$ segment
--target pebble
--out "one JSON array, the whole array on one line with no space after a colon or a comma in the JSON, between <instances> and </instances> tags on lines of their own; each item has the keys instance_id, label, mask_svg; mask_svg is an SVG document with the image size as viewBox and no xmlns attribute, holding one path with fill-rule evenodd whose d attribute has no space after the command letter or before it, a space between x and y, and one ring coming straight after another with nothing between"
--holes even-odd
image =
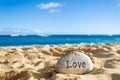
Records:
<instances>
[{"instance_id":1,"label":"pebble","mask_svg":"<svg viewBox=\"0 0 120 80\"><path fill-rule=\"evenodd\" d=\"M93 70L93 64L90 58L90 57L83 53L81 52L74 51L66 53L62 56L61 57L57 62L55 66L56 73L57 72L69 74L82 74L87 73Z\"/></svg>"}]
</instances>

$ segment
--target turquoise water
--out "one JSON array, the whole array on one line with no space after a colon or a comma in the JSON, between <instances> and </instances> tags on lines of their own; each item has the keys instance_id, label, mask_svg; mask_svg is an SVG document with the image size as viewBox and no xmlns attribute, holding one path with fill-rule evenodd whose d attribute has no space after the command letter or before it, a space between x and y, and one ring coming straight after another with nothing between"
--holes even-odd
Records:
<instances>
[{"instance_id":1,"label":"turquoise water","mask_svg":"<svg viewBox=\"0 0 120 80\"><path fill-rule=\"evenodd\" d=\"M105 35L58 35L42 36L33 35L23 36L15 36L5 35L1 35L0 38L0 46L12 46L27 45L38 44L42 45L49 44L62 44L69 43L71 44L76 43L80 44L78 43L92 43L90 42L95 43L104 43L108 42L106 43L113 42L120 42L120 35L111 35L113 36Z\"/></svg>"}]
</instances>

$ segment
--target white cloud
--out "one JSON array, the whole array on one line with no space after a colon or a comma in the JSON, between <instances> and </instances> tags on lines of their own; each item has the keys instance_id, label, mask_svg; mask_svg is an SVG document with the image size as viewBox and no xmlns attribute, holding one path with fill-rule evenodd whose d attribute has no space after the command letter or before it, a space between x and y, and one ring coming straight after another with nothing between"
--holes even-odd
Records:
<instances>
[{"instance_id":1,"label":"white cloud","mask_svg":"<svg viewBox=\"0 0 120 80\"><path fill-rule=\"evenodd\" d=\"M19 28L2 28L4 29L0 29L0 35L12 35L10 34L15 35L28 35L32 34L39 35L43 33L40 29L35 29L33 30L29 29L25 29L21 28L23 29Z\"/></svg>"},{"instance_id":2,"label":"white cloud","mask_svg":"<svg viewBox=\"0 0 120 80\"><path fill-rule=\"evenodd\" d=\"M60 9L50 9L49 12L52 13L57 13L61 11Z\"/></svg>"},{"instance_id":3,"label":"white cloud","mask_svg":"<svg viewBox=\"0 0 120 80\"><path fill-rule=\"evenodd\" d=\"M63 7L63 4L62 4L58 2L51 2L47 3L42 3L37 5L37 8L45 10L48 10L48 12L53 13L57 13L61 11L61 9L59 8Z\"/></svg>"},{"instance_id":4,"label":"white cloud","mask_svg":"<svg viewBox=\"0 0 120 80\"><path fill-rule=\"evenodd\" d=\"M37 7L41 9L48 9L61 7L63 6L63 4L56 2L51 2L47 3L46 4L44 3L38 4Z\"/></svg>"},{"instance_id":5,"label":"white cloud","mask_svg":"<svg viewBox=\"0 0 120 80\"><path fill-rule=\"evenodd\" d=\"M18 29L14 29L13 32L18 33L22 31L23 30Z\"/></svg>"},{"instance_id":6,"label":"white cloud","mask_svg":"<svg viewBox=\"0 0 120 80\"><path fill-rule=\"evenodd\" d=\"M33 31L34 33L38 33L38 34L43 32L39 29L34 29Z\"/></svg>"}]
</instances>

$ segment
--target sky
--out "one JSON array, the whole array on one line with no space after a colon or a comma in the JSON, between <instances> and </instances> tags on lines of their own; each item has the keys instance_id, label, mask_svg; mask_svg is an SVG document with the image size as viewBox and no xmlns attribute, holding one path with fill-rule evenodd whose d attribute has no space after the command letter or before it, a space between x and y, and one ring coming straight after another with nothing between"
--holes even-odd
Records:
<instances>
[{"instance_id":1,"label":"sky","mask_svg":"<svg viewBox=\"0 0 120 80\"><path fill-rule=\"evenodd\" d=\"M120 0L0 0L0 35L10 35L8 34L19 35L38 34L38 35L45 34L120 34Z\"/></svg>"}]
</instances>

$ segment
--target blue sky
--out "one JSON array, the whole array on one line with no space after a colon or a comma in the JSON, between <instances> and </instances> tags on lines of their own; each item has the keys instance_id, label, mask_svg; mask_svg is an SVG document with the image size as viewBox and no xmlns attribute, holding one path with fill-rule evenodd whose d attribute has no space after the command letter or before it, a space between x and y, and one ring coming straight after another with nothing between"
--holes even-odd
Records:
<instances>
[{"instance_id":1,"label":"blue sky","mask_svg":"<svg viewBox=\"0 0 120 80\"><path fill-rule=\"evenodd\" d=\"M0 35L11 34L20 34L24 35L29 34L40 34L44 33L49 34L120 34L120 0L0 0Z\"/></svg>"}]
</instances>

